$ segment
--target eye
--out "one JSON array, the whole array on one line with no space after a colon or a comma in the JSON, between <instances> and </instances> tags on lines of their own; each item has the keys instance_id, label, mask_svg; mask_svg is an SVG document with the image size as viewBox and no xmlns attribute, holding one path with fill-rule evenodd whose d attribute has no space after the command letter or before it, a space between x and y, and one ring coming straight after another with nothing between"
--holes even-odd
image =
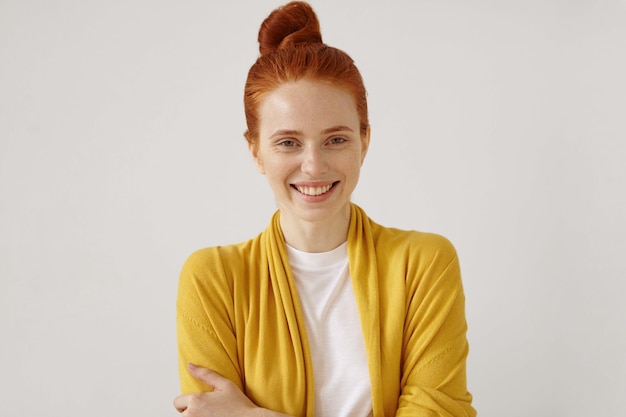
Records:
<instances>
[{"instance_id":1,"label":"eye","mask_svg":"<svg viewBox=\"0 0 626 417\"><path fill-rule=\"evenodd\" d=\"M294 140L288 139L286 139L279 142L278 143L279 146L291 147L296 146L296 142Z\"/></svg>"},{"instance_id":2,"label":"eye","mask_svg":"<svg viewBox=\"0 0 626 417\"><path fill-rule=\"evenodd\" d=\"M334 137L330 139L330 143L333 144L340 144L346 142L346 139L342 137Z\"/></svg>"}]
</instances>

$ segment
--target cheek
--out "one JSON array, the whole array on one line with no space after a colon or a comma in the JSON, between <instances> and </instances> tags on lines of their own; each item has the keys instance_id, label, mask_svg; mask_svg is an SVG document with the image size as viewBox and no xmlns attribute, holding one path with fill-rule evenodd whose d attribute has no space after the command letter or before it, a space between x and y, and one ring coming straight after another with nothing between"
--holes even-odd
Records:
<instances>
[{"instance_id":1,"label":"cheek","mask_svg":"<svg viewBox=\"0 0 626 417\"><path fill-rule=\"evenodd\" d=\"M362 162L359 154L355 154L348 159L343 161L340 165L342 167L345 174L350 177L358 177L360 172Z\"/></svg>"},{"instance_id":2,"label":"cheek","mask_svg":"<svg viewBox=\"0 0 626 417\"><path fill-rule=\"evenodd\" d=\"M358 180L360 175L360 164L356 164L358 165L353 166L349 174L351 178L351 180L355 182L355 184Z\"/></svg>"},{"instance_id":3,"label":"cheek","mask_svg":"<svg viewBox=\"0 0 626 417\"><path fill-rule=\"evenodd\" d=\"M290 173L292 170L286 161L274 159L266 160L264 166L265 166L266 176L275 182L278 181L284 181L288 178Z\"/></svg>"}]
</instances>

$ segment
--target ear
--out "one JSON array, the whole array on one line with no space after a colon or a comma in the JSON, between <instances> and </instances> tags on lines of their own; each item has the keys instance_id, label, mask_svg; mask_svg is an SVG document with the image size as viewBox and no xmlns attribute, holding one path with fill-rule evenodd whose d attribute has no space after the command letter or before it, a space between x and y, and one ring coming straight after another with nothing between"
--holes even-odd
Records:
<instances>
[{"instance_id":1,"label":"ear","mask_svg":"<svg viewBox=\"0 0 626 417\"><path fill-rule=\"evenodd\" d=\"M265 175L265 171L262 160L259 156L259 149L258 142L254 141L255 142L248 142L248 147L252 157L253 158L258 170L261 174Z\"/></svg>"},{"instance_id":2,"label":"ear","mask_svg":"<svg viewBox=\"0 0 626 417\"><path fill-rule=\"evenodd\" d=\"M366 155L369 148L370 140L370 127L368 127L366 132L365 134L361 136L361 166L363 163Z\"/></svg>"}]
</instances>

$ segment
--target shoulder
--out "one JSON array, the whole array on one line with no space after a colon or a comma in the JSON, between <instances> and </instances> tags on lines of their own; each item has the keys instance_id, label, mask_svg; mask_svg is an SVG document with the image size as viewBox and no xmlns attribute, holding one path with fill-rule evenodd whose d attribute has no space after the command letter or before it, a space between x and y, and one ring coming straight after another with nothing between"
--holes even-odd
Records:
<instances>
[{"instance_id":1,"label":"shoulder","mask_svg":"<svg viewBox=\"0 0 626 417\"><path fill-rule=\"evenodd\" d=\"M222 264L227 263L230 265L237 265L247 259L258 243L260 236L254 238L246 241L228 245L208 247L197 250L192 253L188 257L184 263L183 269L192 271L201 270L212 270Z\"/></svg>"},{"instance_id":2,"label":"shoulder","mask_svg":"<svg viewBox=\"0 0 626 417\"><path fill-rule=\"evenodd\" d=\"M452 243L445 237L439 234L410 230L405 230L383 226L373 223L373 228L375 240L376 250L378 254L390 257L396 257L398 256L412 258L451 260L457 257L456 250Z\"/></svg>"},{"instance_id":3,"label":"shoulder","mask_svg":"<svg viewBox=\"0 0 626 417\"><path fill-rule=\"evenodd\" d=\"M384 272L385 279L394 282L401 280L406 287L407 294L415 294L435 290L447 294L451 297L458 293L462 286L460 266L456 250L452 243L445 237L439 234L397 229L377 226L376 256L379 269Z\"/></svg>"},{"instance_id":4,"label":"shoulder","mask_svg":"<svg viewBox=\"0 0 626 417\"><path fill-rule=\"evenodd\" d=\"M188 289L195 291L226 290L232 286L232 282L235 277L246 277L245 271L250 268L250 260L255 258L251 255L258 242L258 237L241 243L203 248L195 251L186 259L181 270L179 282L179 292Z\"/></svg>"}]
</instances>

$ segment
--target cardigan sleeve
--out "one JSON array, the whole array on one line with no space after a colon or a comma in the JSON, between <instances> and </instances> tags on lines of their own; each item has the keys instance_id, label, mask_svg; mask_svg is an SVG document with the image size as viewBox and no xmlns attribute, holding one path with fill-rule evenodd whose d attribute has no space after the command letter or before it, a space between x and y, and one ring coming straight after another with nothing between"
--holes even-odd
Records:
<instances>
[{"instance_id":1,"label":"cardigan sleeve","mask_svg":"<svg viewBox=\"0 0 626 417\"><path fill-rule=\"evenodd\" d=\"M180 387L182 394L211 391L210 387L192 377L186 368L189 362L215 371L232 381L242 388L241 373L237 354L235 333L232 320L233 314L232 287L225 275L217 247L194 252L186 261L180 275L176 308L176 326L178 347Z\"/></svg>"},{"instance_id":2,"label":"cardigan sleeve","mask_svg":"<svg viewBox=\"0 0 626 417\"><path fill-rule=\"evenodd\" d=\"M466 359L468 352L468 343L466 337L467 326L465 316L464 295L462 286L458 259L454 248L451 243L441 236L431 235L429 249L411 257L409 261L406 288L406 311L402 352L402 364L401 391L396 416L413 416L434 417L439 416L462 417L474 417L476 413L471 404L472 398L466 387Z\"/></svg>"}]
</instances>

